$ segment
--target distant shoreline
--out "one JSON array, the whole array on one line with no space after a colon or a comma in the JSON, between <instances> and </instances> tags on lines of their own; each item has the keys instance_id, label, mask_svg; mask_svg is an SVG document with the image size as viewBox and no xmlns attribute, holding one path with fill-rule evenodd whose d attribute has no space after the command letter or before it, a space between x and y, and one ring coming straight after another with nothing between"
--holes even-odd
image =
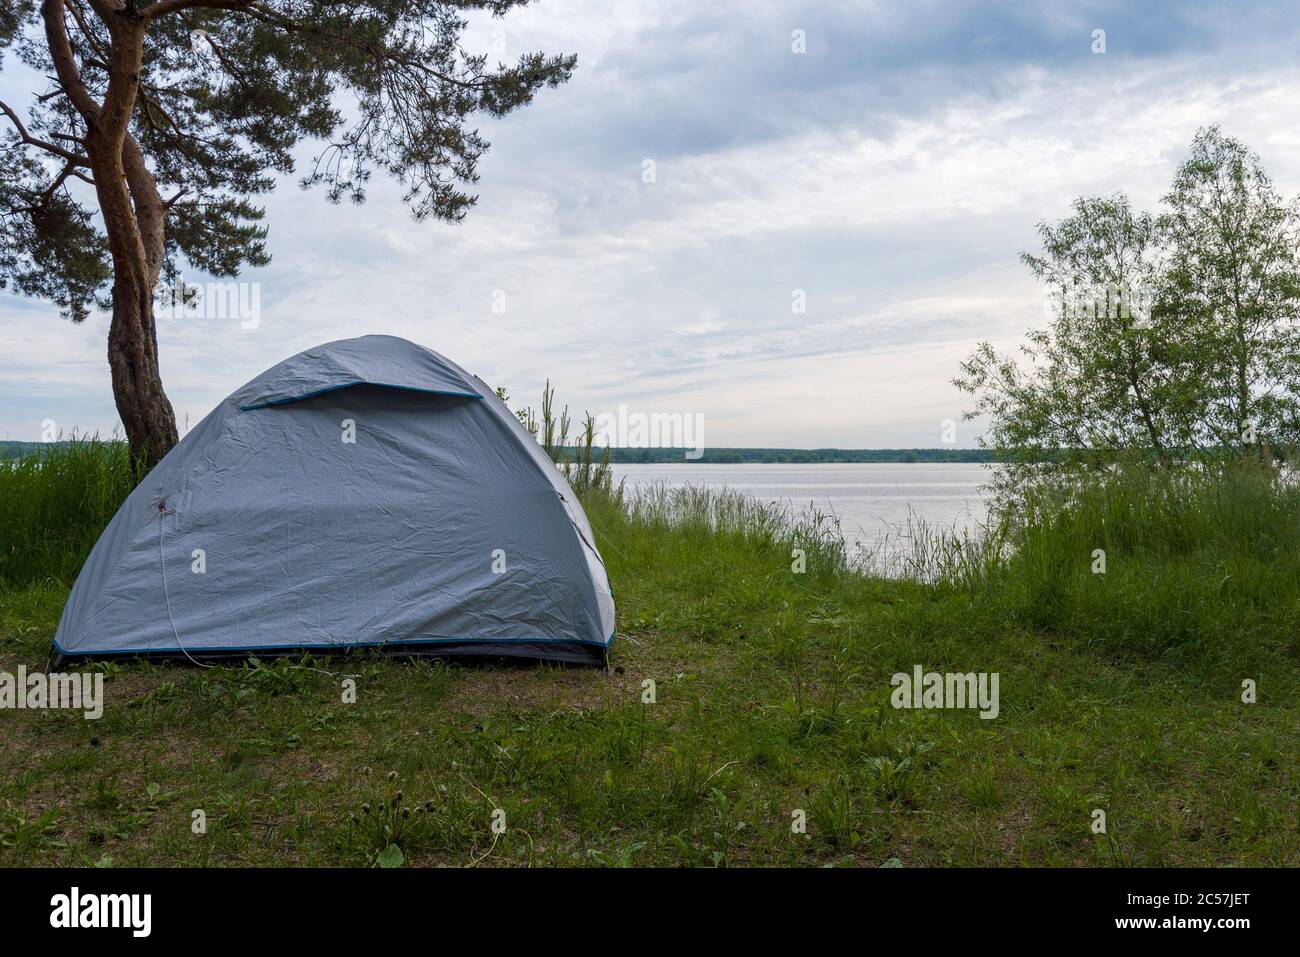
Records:
<instances>
[{"instance_id":1,"label":"distant shoreline","mask_svg":"<svg viewBox=\"0 0 1300 957\"><path fill-rule=\"evenodd\" d=\"M696 465L733 464L844 464L867 463L928 464L958 463L971 464L992 463L996 461L996 450L933 448L898 449L848 449L826 448L814 449L721 447L704 449L700 457L687 459L687 453L694 451L681 448L610 448L610 464ZM66 441L52 443L0 440L0 459L14 458L50 447L70 444ZM571 447L564 450L570 459L576 458L576 450Z\"/></svg>"},{"instance_id":2,"label":"distant shoreline","mask_svg":"<svg viewBox=\"0 0 1300 957\"><path fill-rule=\"evenodd\" d=\"M913 449L855 449L717 448L705 449L699 457L687 458L688 450L680 448L610 448L610 463L617 465L646 464L657 465L776 464L984 464L997 462L996 450L978 449L919 448ZM569 458L573 458L573 449L568 449Z\"/></svg>"}]
</instances>

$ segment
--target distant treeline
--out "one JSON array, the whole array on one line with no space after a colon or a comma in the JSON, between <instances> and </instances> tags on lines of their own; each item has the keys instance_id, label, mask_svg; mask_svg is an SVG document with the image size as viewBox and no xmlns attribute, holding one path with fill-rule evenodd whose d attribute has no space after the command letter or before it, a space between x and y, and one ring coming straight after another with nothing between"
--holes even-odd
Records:
<instances>
[{"instance_id":1,"label":"distant treeline","mask_svg":"<svg viewBox=\"0 0 1300 957\"><path fill-rule=\"evenodd\" d=\"M687 448L611 448L610 461L614 464L761 464L898 463L985 463L997 461L995 450L934 448L924 449L851 449L717 448L705 449L701 458L686 459ZM69 442L50 443L0 440L0 460L16 457ZM575 447L567 446L560 450L571 461L577 456Z\"/></svg>"},{"instance_id":2,"label":"distant treeline","mask_svg":"<svg viewBox=\"0 0 1300 957\"><path fill-rule=\"evenodd\" d=\"M35 442L0 440L0 460L12 458L17 458L32 452L51 448L55 446L65 446L71 443L65 441L53 443Z\"/></svg>"},{"instance_id":3,"label":"distant treeline","mask_svg":"<svg viewBox=\"0 0 1300 957\"><path fill-rule=\"evenodd\" d=\"M699 458L686 458L689 450L682 448L610 448L610 461L614 464L778 464L885 463L985 463L997 461L995 450L934 448L922 449L857 449L723 448L707 448ZM567 447L562 451L571 459L575 454L574 447Z\"/></svg>"}]
</instances>

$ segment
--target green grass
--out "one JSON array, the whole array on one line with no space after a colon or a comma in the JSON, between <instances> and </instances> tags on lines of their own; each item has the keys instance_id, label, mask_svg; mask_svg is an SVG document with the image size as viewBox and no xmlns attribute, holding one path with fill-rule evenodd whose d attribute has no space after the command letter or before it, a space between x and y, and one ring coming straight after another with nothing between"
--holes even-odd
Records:
<instances>
[{"instance_id":1,"label":"green grass","mask_svg":"<svg viewBox=\"0 0 1300 957\"><path fill-rule=\"evenodd\" d=\"M374 656L203 669L145 664L105 665L106 712L98 722L65 712L0 711L0 864L596 865L1300 865L1300 504L1265 476L1238 473L1197 479L1130 476L1027 505L1028 520L980 539L918 533L902 581L853 574L833 521L780 514L732 495L660 490L622 502L600 495L586 501L618 600L619 630L610 670L413 663ZM70 578L112 507L92 508L24 487L44 472L0 472L7 570L0 592L0 671L43 666ZM928 670L999 672L1002 714L992 721L968 711L893 709L889 676L919 664ZM97 463L85 483L113 489L114 465ZM1258 704L1241 702L1242 679L1258 682ZM81 489L72 466L56 471L63 489ZM42 502L39 521L4 500ZM342 703L341 679L357 681L357 703ZM1106 549L1106 574L1092 574L1093 549ZM1107 834L1090 830L1096 808L1107 812ZM192 832L194 810L206 813L207 834ZM805 550L805 571L792 573L793 548ZM505 832L493 833L494 810L504 811Z\"/></svg>"},{"instance_id":2,"label":"green grass","mask_svg":"<svg viewBox=\"0 0 1300 957\"><path fill-rule=\"evenodd\" d=\"M73 580L87 554L138 478L125 443L82 439L50 445L42 450L0 460L0 584L29 583L52 577Z\"/></svg>"}]
</instances>

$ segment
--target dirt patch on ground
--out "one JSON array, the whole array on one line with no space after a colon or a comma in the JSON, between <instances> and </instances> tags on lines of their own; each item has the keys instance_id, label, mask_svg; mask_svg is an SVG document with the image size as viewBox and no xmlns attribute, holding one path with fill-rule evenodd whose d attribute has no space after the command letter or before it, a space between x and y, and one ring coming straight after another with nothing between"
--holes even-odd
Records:
<instances>
[{"instance_id":1,"label":"dirt patch on ground","mask_svg":"<svg viewBox=\"0 0 1300 957\"><path fill-rule=\"evenodd\" d=\"M651 636L632 639L624 636L616 640L608 668L590 667L468 665L457 668L444 700L449 710L474 714L562 709L593 710L618 706L639 700L644 679L649 678L662 683L685 667L665 645Z\"/></svg>"}]
</instances>

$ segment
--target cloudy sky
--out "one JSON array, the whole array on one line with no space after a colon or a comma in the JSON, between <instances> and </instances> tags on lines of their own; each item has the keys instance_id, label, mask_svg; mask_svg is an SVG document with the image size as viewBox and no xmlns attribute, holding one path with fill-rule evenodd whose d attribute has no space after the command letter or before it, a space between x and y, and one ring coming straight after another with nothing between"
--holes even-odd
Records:
<instances>
[{"instance_id":1,"label":"cloudy sky","mask_svg":"<svg viewBox=\"0 0 1300 957\"><path fill-rule=\"evenodd\" d=\"M483 51L503 44L507 61L530 49L579 54L575 79L503 120L482 119L493 148L482 164L478 205L463 225L413 224L393 186L373 181L365 207L337 206L287 180L267 201L273 263L240 278L258 285L259 324L245 330L237 319L160 318L163 377L180 419L195 423L226 395L268 365L327 340L380 332L404 336L444 353L522 403L535 400L548 376L572 409L702 413L708 446L938 447L943 419L960 418L964 399L948 382L981 338L1006 348L1044 319L1041 295L1017 259L1035 245L1035 223L1061 217L1075 196L1125 190L1142 206L1156 206L1197 127L1217 123L1258 151L1284 194L1300 193L1300 63L1295 12L1278 3L1000 3L545 0L502 20L477 22L467 44ZM37 439L47 418L65 430L110 432L116 422L105 355L107 316L70 326L47 304L0 293L0 438ZM6 57L0 99L26 103L40 82ZM958 446L974 445L978 423L960 426ZM1105 30L1105 53L1093 53L1093 31ZM646 159L654 162L655 183L642 182ZM794 52L794 31L803 31L807 52Z\"/></svg>"}]
</instances>

